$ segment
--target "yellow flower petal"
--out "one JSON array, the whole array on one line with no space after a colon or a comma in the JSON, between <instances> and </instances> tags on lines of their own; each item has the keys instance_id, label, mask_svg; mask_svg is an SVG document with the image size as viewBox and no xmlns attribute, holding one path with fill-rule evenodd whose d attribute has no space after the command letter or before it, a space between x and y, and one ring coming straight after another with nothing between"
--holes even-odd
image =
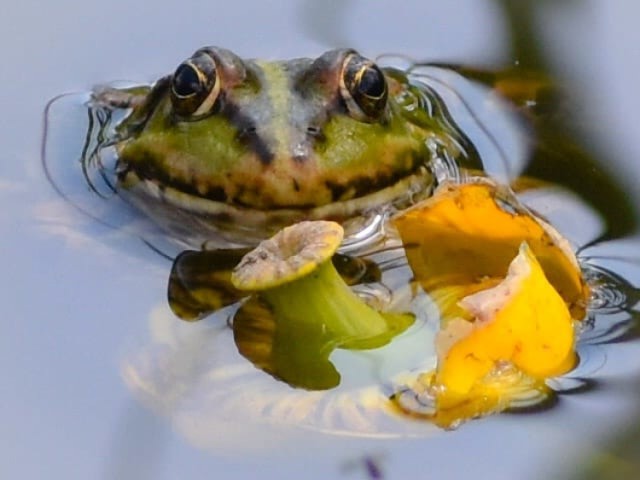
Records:
<instances>
[{"instance_id":1,"label":"yellow flower petal","mask_svg":"<svg viewBox=\"0 0 640 480\"><path fill-rule=\"evenodd\" d=\"M449 285L471 285L489 278L505 278L510 261L515 257L522 242L526 241L540 263L548 279L570 307L573 317L580 319L585 315L584 306L589 293L581 275L577 261L566 240L552 227L524 210L510 207L502 200L499 188L486 180L462 185L445 185L439 188L432 197L397 216L393 221L401 236L409 262L416 278L427 291Z\"/></svg>"},{"instance_id":2,"label":"yellow flower petal","mask_svg":"<svg viewBox=\"0 0 640 480\"><path fill-rule=\"evenodd\" d=\"M584 318L589 291L584 281L576 258L565 239L552 227L533 215L487 179L479 179L473 183L441 186L432 197L393 219L402 239L415 278L437 303L441 312L441 329L436 340L438 359L436 370L420 375L412 389L416 392L426 392L434 403L433 413L428 415L433 422L444 427L451 427L463 420L503 410L522 397L538 402L551 393L544 380L565 373L576 364L574 321Z\"/></svg>"},{"instance_id":3,"label":"yellow flower petal","mask_svg":"<svg viewBox=\"0 0 640 480\"><path fill-rule=\"evenodd\" d=\"M452 320L438 335L437 343L439 356L435 382L443 386L444 390L459 394L467 394L475 384L480 381L501 363L509 362L529 376L541 379L561 374L571 369L575 362L573 321L564 301L547 280L538 262L527 245L523 244L518 255L511 264L506 279L496 286L465 297L460 303L474 318L473 322L461 319Z\"/></svg>"}]
</instances>

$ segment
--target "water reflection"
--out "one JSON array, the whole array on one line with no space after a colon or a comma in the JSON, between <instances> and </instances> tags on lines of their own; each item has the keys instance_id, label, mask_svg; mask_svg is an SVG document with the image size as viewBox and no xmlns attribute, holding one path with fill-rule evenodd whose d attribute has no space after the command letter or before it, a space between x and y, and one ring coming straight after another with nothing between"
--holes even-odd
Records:
<instances>
[{"instance_id":1,"label":"water reflection","mask_svg":"<svg viewBox=\"0 0 640 480\"><path fill-rule=\"evenodd\" d=\"M177 430L197 446L213 451L243 452L252 449L278 449L295 443L297 437L307 428L332 434L386 438L432 435L434 431L424 425L402 422L386 407L388 394L381 380L397 375L424 356L432 332L422 324L384 349L369 352L341 351L341 355L331 357L344 378L339 388L327 391L310 391L295 389L260 372L237 351L233 339L233 331L223 322L209 320L193 323L178 322L165 306L161 304L151 312L149 321L150 337L147 343L135 346L124 359L122 371L126 384L142 403L171 420ZM277 446L268 440L275 435L281 438Z\"/></svg>"}]
</instances>

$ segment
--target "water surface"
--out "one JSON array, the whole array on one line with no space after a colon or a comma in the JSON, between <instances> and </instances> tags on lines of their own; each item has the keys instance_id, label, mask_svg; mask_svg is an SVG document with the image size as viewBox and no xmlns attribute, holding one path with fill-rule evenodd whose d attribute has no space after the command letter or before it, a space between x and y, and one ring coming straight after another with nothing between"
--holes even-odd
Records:
<instances>
[{"instance_id":1,"label":"water surface","mask_svg":"<svg viewBox=\"0 0 640 480\"><path fill-rule=\"evenodd\" d=\"M492 478L556 478L572 470L635 414L638 342L628 341L607 349L605 365L594 374L602 387L582 395L564 396L557 407L541 415L500 416L472 423L451 434L428 433L396 439L348 438L302 429L286 440L296 445L296 451L275 448L283 441L277 430L247 431L256 441L238 451L232 421L214 450L207 443L211 428L204 436L186 437L180 425L149 411L133 398L122 377L122 359L149 336L149 325L164 319L167 313L164 295L170 263L130 234L104 226L72 208L54 192L42 172L38 156L42 109L48 100L64 91L84 91L101 82L123 79L145 82L167 71L200 44L221 44L247 56L284 57L314 54L345 42L369 55L394 51L418 58L481 64L508 61L507 32L494 3L470 1L388 3L372 8L370 2L352 1L322 15L308 2L284 2L277 11L262 2L237 2L223 6L194 1L175 5L163 1L153 4L116 1L101 5L69 0L43 5L30 1L9 5L0 21L5 66L0 74L5 115L2 123L3 157L0 176L2 250L5 269L5 331L0 347L6 394L1 415L3 426L2 475L23 478L211 478L254 478L257 470L264 478L366 478L366 458L378 458L388 477L414 476L428 465L430 475L448 478L465 478L470 470ZM640 108L633 86L637 84L640 68L627 51L639 42L632 23L638 7L596 0L585 7L570 1L555 15L548 4L539 17L547 39L559 52L551 61L574 80L593 150L604 155L609 173L631 203L639 204L635 179L639 177L636 111ZM637 283L637 238L627 231L624 238L601 243L584 252ZM213 327L194 340L218 334ZM362 469L344 467L362 461ZM249 6L256 21L246 19ZM157 338L168 339L161 329Z\"/></svg>"}]
</instances>

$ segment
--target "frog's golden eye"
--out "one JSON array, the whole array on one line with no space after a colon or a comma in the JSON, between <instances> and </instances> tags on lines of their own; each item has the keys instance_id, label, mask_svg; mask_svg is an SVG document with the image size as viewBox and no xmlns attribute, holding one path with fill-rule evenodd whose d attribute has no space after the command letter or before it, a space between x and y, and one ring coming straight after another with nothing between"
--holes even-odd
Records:
<instances>
[{"instance_id":1,"label":"frog's golden eye","mask_svg":"<svg viewBox=\"0 0 640 480\"><path fill-rule=\"evenodd\" d=\"M351 53L345 59L343 65L340 84L340 91L350 113L356 118L363 121L373 121L379 119L383 115L387 103L388 93L387 83L384 74L376 64L356 53Z\"/></svg>"},{"instance_id":2,"label":"frog's golden eye","mask_svg":"<svg viewBox=\"0 0 640 480\"><path fill-rule=\"evenodd\" d=\"M171 100L174 110L178 115L188 117L198 117L208 114L212 109L219 94L220 88L220 82L216 67L215 60L205 52L197 52L194 56L179 65L172 77L171 84Z\"/></svg>"}]
</instances>

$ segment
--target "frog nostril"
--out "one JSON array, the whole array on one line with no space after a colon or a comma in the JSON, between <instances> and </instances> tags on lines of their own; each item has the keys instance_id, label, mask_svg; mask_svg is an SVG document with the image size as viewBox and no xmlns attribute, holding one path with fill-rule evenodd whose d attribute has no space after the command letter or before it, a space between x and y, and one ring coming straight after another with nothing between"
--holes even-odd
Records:
<instances>
[{"instance_id":1,"label":"frog nostril","mask_svg":"<svg viewBox=\"0 0 640 480\"><path fill-rule=\"evenodd\" d=\"M251 125L243 128L238 132L238 138L246 140L256 136L257 129L256 126Z\"/></svg>"},{"instance_id":2,"label":"frog nostril","mask_svg":"<svg viewBox=\"0 0 640 480\"><path fill-rule=\"evenodd\" d=\"M323 133L321 128L316 126L308 126L306 130L308 136L312 137L317 140L322 141L325 139L324 133Z\"/></svg>"},{"instance_id":3,"label":"frog nostril","mask_svg":"<svg viewBox=\"0 0 640 480\"><path fill-rule=\"evenodd\" d=\"M274 157L274 154L271 149L269 144L264 141L259 134L255 125L247 125L237 131L237 139L251 149L255 153L262 164L266 165L270 164Z\"/></svg>"}]
</instances>

